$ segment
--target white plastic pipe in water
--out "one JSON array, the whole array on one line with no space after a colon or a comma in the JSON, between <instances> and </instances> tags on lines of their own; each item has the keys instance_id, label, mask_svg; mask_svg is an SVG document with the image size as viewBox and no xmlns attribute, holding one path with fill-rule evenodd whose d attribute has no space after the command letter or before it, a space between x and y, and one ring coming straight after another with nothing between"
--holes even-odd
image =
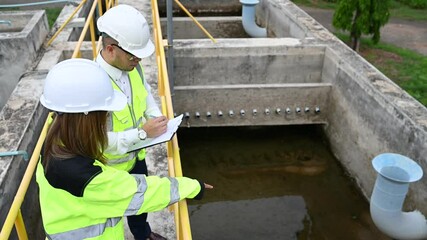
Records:
<instances>
[{"instance_id":1,"label":"white plastic pipe in water","mask_svg":"<svg viewBox=\"0 0 427 240\"><path fill-rule=\"evenodd\" d=\"M403 203L409 188L409 183L419 180L423 174L421 167L415 162L409 158L398 154L389 153L385 153L379 155L373 159L372 163L374 168L378 173L371 198L370 205L371 216L376 226L385 234L394 239L411 240L427 238L427 223L423 214L418 211L408 212L402 212Z\"/></svg>"},{"instance_id":2,"label":"white plastic pipe in water","mask_svg":"<svg viewBox=\"0 0 427 240\"><path fill-rule=\"evenodd\" d=\"M265 37L267 36L267 32L266 28L262 28L257 25L255 21L255 9L256 5L260 2L257 0L240 0L240 3L242 3L242 21L243 27L247 34L251 36L251 37L260 38Z\"/></svg>"}]
</instances>

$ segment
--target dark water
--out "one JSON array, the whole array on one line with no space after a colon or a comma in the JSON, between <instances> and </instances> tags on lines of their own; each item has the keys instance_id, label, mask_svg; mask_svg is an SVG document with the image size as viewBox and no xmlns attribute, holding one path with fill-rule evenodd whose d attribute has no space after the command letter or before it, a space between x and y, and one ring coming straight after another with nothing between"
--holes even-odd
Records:
<instances>
[{"instance_id":1,"label":"dark water","mask_svg":"<svg viewBox=\"0 0 427 240\"><path fill-rule=\"evenodd\" d=\"M369 212L369 205L343 170L330 151L328 145L323 139L321 128L317 126L282 126L278 127L180 128L178 135L183 172L185 176L197 178L213 185L215 189L207 191L202 201L189 200L190 217L193 239L197 240L220 239L320 239L359 239L368 240L389 239L379 232L372 222Z\"/></svg>"}]
</instances>

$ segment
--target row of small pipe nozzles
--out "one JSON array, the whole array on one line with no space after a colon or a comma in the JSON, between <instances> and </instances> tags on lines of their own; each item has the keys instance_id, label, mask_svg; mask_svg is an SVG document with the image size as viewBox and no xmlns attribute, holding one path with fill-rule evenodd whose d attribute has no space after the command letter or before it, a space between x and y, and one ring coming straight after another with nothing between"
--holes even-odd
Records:
<instances>
[{"instance_id":1,"label":"row of small pipe nozzles","mask_svg":"<svg viewBox=\"0 0 427 240\"><path fill-rule=\"evenodd\" d=\"M303 112L308 113L312 111L317 114L320 113L320 107L315 107L313 111L308 107L303 108L297 107L294 109L292 109L288 107L283 112L281 108L277 108L273 110L275 114L279 115L283 113L286 114L290 114L293 112L299 114ZM216 114L216 116L221 117L225 115L223 111L220 110L215 113L213 113L209 111L206 112L205 116L209 118ZM269 115L273 112L269 108L265 108L262 112L262 114ZM257 109L252 109L252 110L251 114L256 117L259 113ZM237 114L240 114L240 116L244 116L247 114L245 110L241 109ZM229 110L228 113L228 117L232 117L236 114L233 110ZM191 116L190 112L184 112L184 118L189 119ZM193 114L196 118L200 118L201 117L201 113L197 111ZM177 115L175 112L175 116Z\"/></svg>"}]
</instances>

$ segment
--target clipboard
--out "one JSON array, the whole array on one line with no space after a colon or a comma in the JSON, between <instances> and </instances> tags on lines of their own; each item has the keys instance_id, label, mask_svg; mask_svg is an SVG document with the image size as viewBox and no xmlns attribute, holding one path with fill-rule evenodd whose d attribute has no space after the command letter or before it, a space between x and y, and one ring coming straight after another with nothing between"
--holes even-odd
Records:
<instances>
[{"instance_id":1,"label":"clipboard","mask_svg":"<svg viewBox=\"0 0 427 240\"><path fill-rule=\"evenodd\" d=\"M162 143L169 141L172 139L182 121L183 115L183 114L180 115L168 121L167 125L167 129L165 133L157 137L153 138L148 138L144 140L139 141L129 147L128 152L129 152L145 148Z\"/></svg>"}]
</instances>

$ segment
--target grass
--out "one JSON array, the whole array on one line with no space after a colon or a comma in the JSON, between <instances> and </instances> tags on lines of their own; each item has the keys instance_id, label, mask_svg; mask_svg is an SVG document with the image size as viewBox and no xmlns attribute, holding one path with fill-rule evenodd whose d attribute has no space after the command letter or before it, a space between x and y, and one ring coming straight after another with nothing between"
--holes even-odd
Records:
<instances>
[{"instance_id":1,"label":"grass","mask_svg":"<svg viewBox=\"0 0 427 240\"><path fill-rule=\"evenodd\" d=\"M414 51L397 47L391 44L381 43L374 45L370 39L364 38L361 43L361 48L359 54L372 64L389 78L401 87L416 99L424 105L427 106L427 57ZM344 42L349 42L349 36L342 34L335 34Z\"/></svg>"},{"instance_id":2,"label":"grass","mask_svg":"<svg viewBox=\"0 0 427 240\"><path fill-rule=\"evenodd\" d=\"M398 47L394 45L383 43L373 44L371 40L367 38L363 38L361 42L360 55L362 56L373 65L412 96L427 107L427 57L414 51ZM427 20L427 9L421 10L411 9L396 1L392 1L392 8L391 13L392 17L402 18L403 19L416 21L423 20ZM293 0L298 5L320 8L325 8L334 9L330 3L321 1L299 0ZM340 33L333 33L343 41L348 43L349 39L348 35Z\"/></svg>"},{"instance_id":3,"label":"grass","mask_svg":"<svg viewBox=\"0 0 427 240\"><path fill-rule=\"evenodd\" d=\"M56 20L62 10L62 8L47 8L49 9L44 9L46 10L46 14L48 19L49 26L51 29Z\"/></svg>"},{"instance_id":4,"label":"grass","mask_svg":"<svg viewBox=\"0 0 427 240\"><path fill-rule=\"evenodd\" d=\"M427 9L413 9L405 5L400 2L394 1L391 2L390 16L394 18L398 18L407 20L418 21L427 21Z\"/></svg>"},{"instance_id":5,"label":"grass","mask_svg":"<svg viewBox=\"0 0 427 240\"><path fill-rule=\"evenodd\" d=\"M45 9L48 21L49 27L51 29L57 18L62 10L62 8L58 7L54 8L47 8ZM0 9L2 11L18 11L21 9L17 7L13 7L15 8L8 8Z\"/></svg>"},{"instance_id":6,"label":"grass","mask_svg":"<svg viewBox=\"0 0 427 240\"><path fill-rule=\"evenodd\" d=\"M413 9L405 5L400 2L395 0L391 0L390 5L390 15L394 18L398 18L407 20L420 21L420 20L427 21L427 9ZM334 10L337 4L332 2L325 1L319 0L293 0L291 1L300 6L304 6L309 7L325 9L330 9Z\"/></svg>"}]
</instances>

